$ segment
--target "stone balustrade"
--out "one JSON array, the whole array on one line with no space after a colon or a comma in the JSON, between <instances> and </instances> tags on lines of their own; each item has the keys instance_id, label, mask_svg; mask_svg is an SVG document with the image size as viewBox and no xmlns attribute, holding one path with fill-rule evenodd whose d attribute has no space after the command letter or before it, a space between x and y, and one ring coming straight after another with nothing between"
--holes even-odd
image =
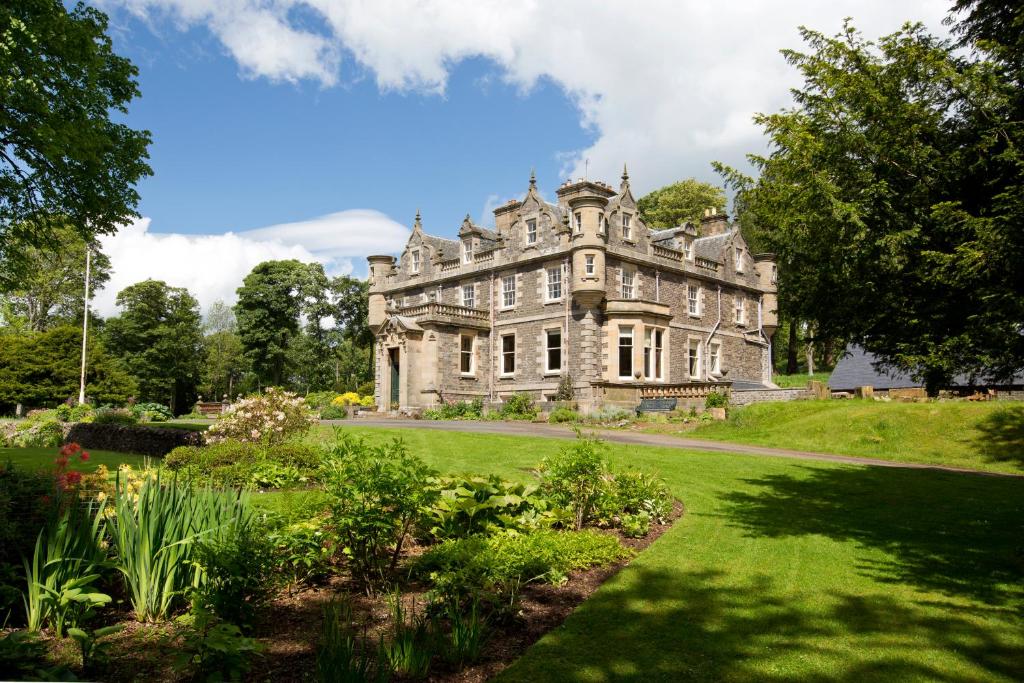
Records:
<instances>
[{"instance_id":1,"label":"stone balustrade","mask_svg":"<svg viewBox=\"0 0 1024 683\"><path fill-rule=\"evenodd\" d=\"M675 261L682 261L684 257L684 253L678 250L663 246L658 244L653 244L653 256L665 258Z\"/></svg>"},{"instance_id":2,"label":"stone balustrade","mask_svg":"<svg viewBox=\"0 0 1024 683\"><path fill-rule=\"evenodd\" d=\"M696 382L692 383L665 385L644 385L640 387L640 399L670 398L685 399L703 399L713 392L727 395L731 394L731 382Z\"/></svg>"}]
</instances>

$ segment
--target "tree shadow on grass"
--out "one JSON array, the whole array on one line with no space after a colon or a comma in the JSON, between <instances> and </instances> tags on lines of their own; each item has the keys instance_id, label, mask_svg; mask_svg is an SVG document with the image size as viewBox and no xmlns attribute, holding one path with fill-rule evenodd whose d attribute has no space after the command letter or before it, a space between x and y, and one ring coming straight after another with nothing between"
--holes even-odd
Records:
<instances>
[{"instance_id":1,"label":"tree shadow on grass","mask_svg":"<svg viewBox=\"0 0 1024 683\"><path fill-rule=\"evenodd\" d=\"M929 470L882 468L801 468L805 473L772 475L744 481L759 488L752 492L735 492L725 495L725 515L752 535L770 537L821 535L840 541L852 541L866 548L884 551L884 560L876 553L864 559L858 570L878 580L904 583L949 595L982 600L991 605L1024 604L1024 479L968 475Z\"/></svg>"},{"instance_id":2,"label":"tree shadow on grass","mask_svg":"<svg viewBox=\"0 0 1024 683\"><path fill-rule=\"evenodd\" d=\"M1024 405L1009 405L990 413L977 423L976 428L982 435L973 444L977 451L992 461L1015 464L1024 470Z\"/></svg>"},{"instance_id":3,"label":"tree shadow on grass","mask_svg":"<svg viewBox=\"0 0 1024 683\"><path fill-rule=\"evenodd\" d=\"M867 681L926 680L957 682L1003 677L1017 679L1024 675L1024 647L1013 631L1013 618L998 608L980 608L989 614L961 614L947 605L909 602L882 595L826 594L814 601L802 601L780 593L770 576L754 576L739 584L724 571L683 572L632 568L626 581L595 594L566 623L533 646L530 651L501 677L501 681L560 681L625 680L650 681Z\"/></svg>"}]
</instances>

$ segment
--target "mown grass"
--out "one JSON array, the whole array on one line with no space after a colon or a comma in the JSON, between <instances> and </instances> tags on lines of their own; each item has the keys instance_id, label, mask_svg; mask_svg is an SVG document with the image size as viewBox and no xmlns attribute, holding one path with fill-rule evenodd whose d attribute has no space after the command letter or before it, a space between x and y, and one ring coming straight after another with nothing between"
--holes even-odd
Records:
<instances>
[{"instance_id":1,"label":"mown grass","mask_svg":"<svg viewBox=\"0 0 1024 683\"><path fill-rule=\"evenodd\" d=\"M732 410L728 421L703 425L685 434L690 437L782 448L1011 473L1024 473L1024 404L1017 402L970 402L960 401L917 403L884 402L865 400L834 400L763 403Z\"/></svg>"},{"instance_id":2,"label":"mown grass","mask_svg":"<svg viewBox=\"0 0 1024 683\"><path fill-rule=\"evenodd\" d=\"M781 388L805 388L811 380L819 381L827 385L831 372L822 372L810 374L806 373L796 373L791 375L777 374L772 374L772 382Z\"/></svg>"},{"instance_id":3,"label":"mown grass","mask_svg":"<svg viewBox=\"0 0 1024 683\"><path fill-rule=\"evenodd\" d=\"M18 469L49 469L54 466L55 460L59 457L58 448L33 448L0 448L0 465L10 462ZM111 472L116 472L118 464L125 463L137 468L143 467L147 459L145 456L107 451L86 449L90 456L88 462L83 462L76 457L69 460L68 470L84 472L90 472L95 470L98 465L105 464ZM148 459L154 463L159 459Z\"/></svg>"},{"instance_id":4,"label":"mown grass","mask_svg":"<svg viewBox=\"0 0 1024 683\"><path fill-rule=\"evenodd\" d=\"M896 470L612 444L608 455L614 465L658 471L688 508L685 517L499 677L501 681L703 680L708 681L1020 680L1024 675L1024 558L1019 544L1024 535L1024 480L921 470ZM497 472L507 477L530 478L530 469L564 444L545 439L403 430L399 432L346 426L341 429L375 440L399 437L441 471Z\"/></svg>"}]
</instances>

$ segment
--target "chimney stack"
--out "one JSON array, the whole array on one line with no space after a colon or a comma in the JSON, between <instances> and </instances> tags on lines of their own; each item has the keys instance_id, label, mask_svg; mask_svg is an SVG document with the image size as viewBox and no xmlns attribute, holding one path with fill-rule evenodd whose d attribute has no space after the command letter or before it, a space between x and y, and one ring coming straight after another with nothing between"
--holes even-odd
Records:
<instances>
[{"instance_id":1,"label":"chimney stack","mask_svg":"<svg viewBox=\"0 0 1024 683\"><path fill-rule=\"evenodd\" d=\"M725 233L729 228L728 218L727 214L716 207L709 207L705 209L704 215L701 220L701 236L706 237Z\"/></svg>"}]
</instances>

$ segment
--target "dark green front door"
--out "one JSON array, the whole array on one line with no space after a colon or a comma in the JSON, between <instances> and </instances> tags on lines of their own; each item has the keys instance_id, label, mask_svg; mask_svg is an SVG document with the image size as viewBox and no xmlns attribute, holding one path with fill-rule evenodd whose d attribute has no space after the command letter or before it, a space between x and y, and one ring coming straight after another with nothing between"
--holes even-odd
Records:
<instances>
[{"instance_id":1,"label":"dark green front door","mask_svg":"<svg viewBox=\"0 0 1024 683\"><path fill-rule=\"evenodd\" d=\"M393 348L389 350L391 372L390 387L390 407L399 404L400 400L400 362L399 349Z\"/></svg>"}]
</instances>

